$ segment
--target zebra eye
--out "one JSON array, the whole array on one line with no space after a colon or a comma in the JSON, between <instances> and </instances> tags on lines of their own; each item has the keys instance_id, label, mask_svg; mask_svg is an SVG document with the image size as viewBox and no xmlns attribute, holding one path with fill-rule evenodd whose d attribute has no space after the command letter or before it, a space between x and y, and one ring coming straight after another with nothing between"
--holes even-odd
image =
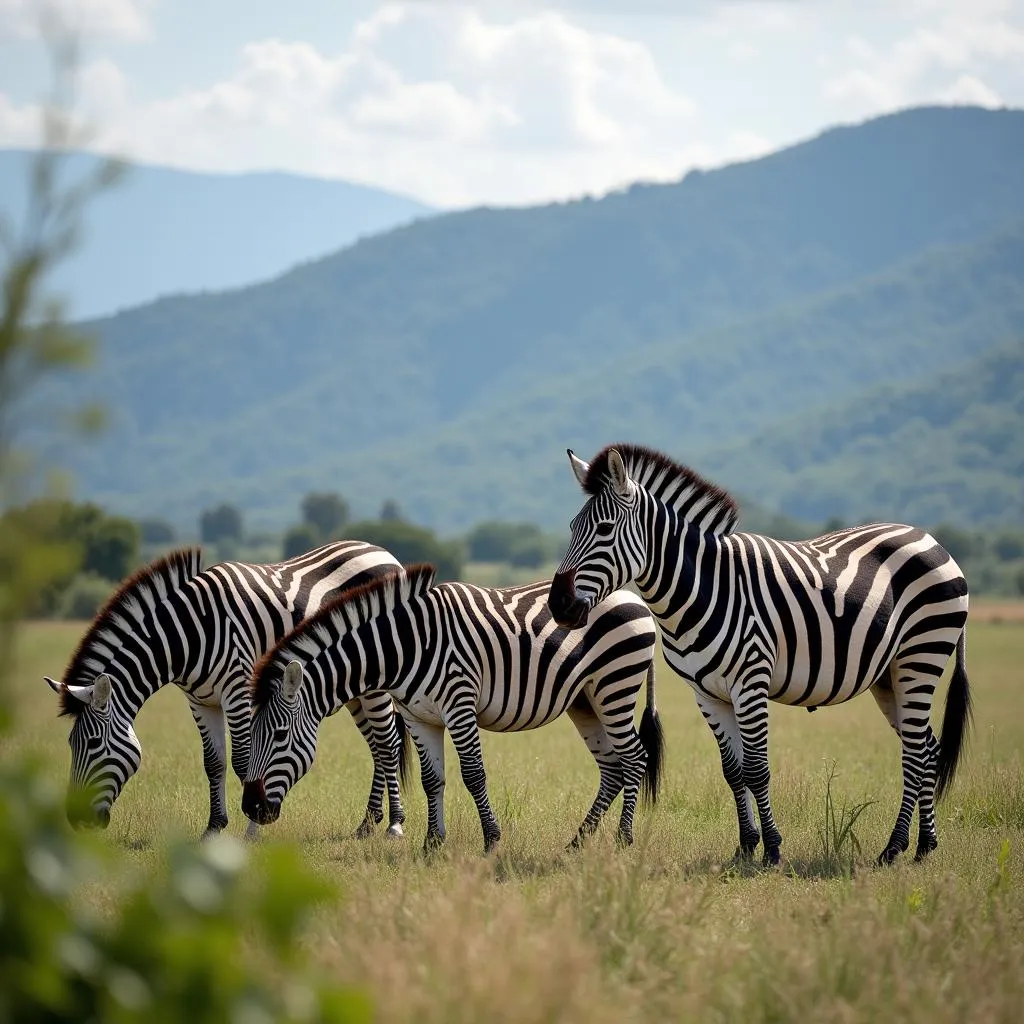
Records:
<instances>
[{"instance_id":1,"label":"zebra eye","mask_svg":"<svg viewBox=\"0 0 1024 1024\"><path fill-rule=\"evenodd\" d=\"M595 531L598 536L605 537L611 536L615 528L613 522L607 521L603 521L596 524Z\"/></svg>"}]
</instances>

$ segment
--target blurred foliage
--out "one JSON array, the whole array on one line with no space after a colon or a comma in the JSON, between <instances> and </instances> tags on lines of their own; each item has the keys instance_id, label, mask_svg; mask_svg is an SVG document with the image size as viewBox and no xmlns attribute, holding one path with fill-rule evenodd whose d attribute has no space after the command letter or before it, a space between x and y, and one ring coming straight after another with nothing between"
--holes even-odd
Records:
<instances>
[{"instance_id":1,"label":"blurred foliage","mask_svg":"<svg viewBox=\"0 0 1024 1024\"><path fill-rule=\"evenodd\" d=\"M293 852L271 849L251 867L246 849L229 839L170 850L166 867L123 891L115 852L69 830L63 799L40 766L5 755L0 763L0 1022L129 1022L354 1021L371 1019L367 1002L355 994L311 980L299 965L297 935L308 912L331 894ZM14 457L14 440L23 423L19 411L36 384L52 372L79 365L88 347L61 325L59 306L41 301L48 272L73 244L80 212L98 183L89 181L59 186L60 146L71 138L66 106L74 47L51 26L58 86L47 116L47 140L54 148L41 151L34 165L28 226L19 240L5 230L6 260L0 267L0 499L7 510L34 482L28 460ZM59 536L69 522L87 532L104 520L87 507L43 501L7 514L0 535L0 736L15 727L9 692L17 625L24 613L38 606L42 594L90 555L90 547ZM106 882L114 892L111 909L99 916L79 908L78 887ZM124 554L125 530L101 531L95 547L100 565ZM109 874L100 870L101 861L113 862ZM98 185L114 177L103 173Z\"/></svg>"},{"instance_id":2,"label":"blurred foliage","mask_svg":"<svg viewBox=\"0 0 1024 1024\"><path fill-rule=\"evenodd\" d=\"M302 521L315 531L315 535L320 543L340 538L340 532L349 519L349 507L345 499L336 493L314 492L306 495L301 503Z\"/></svg>"},{"instance_id":3,"label":"blurred foliage","mask_svg":"<svg viewBox=\"0 0 1024 1024\"><path fill-rule=\"evenodd\" d=\"M148 545L163 545L172 544L175 540L176 534L173 526L163 518L142 518L138 524L142 543Z\"/></svg>"},{"instance_id":4,"label":"blurred foliage","mask_svg":"<svg viewBox=\"0 0 1024 1024\"><path fill-rule=\"evenodd\" d=\"M533 523L510 523L491 520L479 524L466 535L465 540L469 559L482 562L499 562L522 568L537 568L547 562L558 561L567 541L558 534L546 534Z\"/></svg>"},{"instance_id":5,"label":"blurred foliage","mask_svg":"<svg viewBox=\"0 0 1024 1024\"><path fill-rule=\"evenodd\" d=\"M64 615L70 589L76 584L80 570L90 582L84 586L94 594L99 594L100 581L106 581L104 592L108 595L113 585L132 572L138 563L140 548L140 528L132 519L109 514L91 503L80 504L65 500L41 499L31 503L8 510L0 521L3 533L13 530L16 536L30 537L32 543L46 542L51 551L64 551L63 568L53 566L45 585L40 587L36 599L23 609L26 613L45 616Z\"/></svg>"},{"instance_id":6,"label":"blurred foliage","mask_svg":"<svg viewBox=\"0 0 1024 1024\"><path fill-rule=\"evenodd\" d=\"M437 566L439 580L456 580L460 578L465 560L465 550L460 540L440 540L431 529L400 520L382 520L361 520L348 526L347 533L353 538L378 545L388 551L404 564L428 562Z\"/></svg>"},{"instance_id":7,"label":"blurred foliage","mask_svg":"<svg viewBox=\"0 0 1024 1024\"><path fill-rule=\"evenodd\" d=\"M114 856L90 838L71 834L64 819L64 801L38 765L0 765L0 1004L0 1021L121 1022L216 1024L226 1021L339 1022L371 1020L369 1004L357 995L309 979L298 965L298 935L309 909L331 897L331 890L305 867L299 854L286 848L267 849L252 867L243 844L225 835L202 845L180 845L168 851L166 868L119 894L113 912L100 918L72 908L77 887L104 877L100 867Z\"/></svg>"},{"instance_id":8,"label":"blurred foliage","mask_svg":"<svg viewBox=\"0 0 1024 1024\"><path fill-rule=\"evenodd\" d=\"M321 535L317 529L309 523L303 522L290 527L285 533L283 539L281 557L286 560L302 554L322 543Z\"/></svg>"},{"instance_id":9,"label":"blurred foliage","mask_svg":"<svg viewBox=\"0 0 1024 1024\"><path fill-rule=\"evenodd\" d=\"M235 505L228 503L221 503L215 507L202 512L199 519L200 537L203 542L210 542L217 543L227 540L241 541L243 534L243 519L241 511Z\"/></svg>"}]
</instances>

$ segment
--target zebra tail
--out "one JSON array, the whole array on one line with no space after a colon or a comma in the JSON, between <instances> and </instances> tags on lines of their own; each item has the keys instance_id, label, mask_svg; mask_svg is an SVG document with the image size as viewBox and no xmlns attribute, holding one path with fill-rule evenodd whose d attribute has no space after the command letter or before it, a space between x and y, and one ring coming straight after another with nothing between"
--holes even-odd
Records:
<instances>
[{"instance_id":1,"label":"zebra tail","mask_svg":"<svg viewBox=\"0 0 1024 1024\"><path fill-rule=\"evenodd\" d=\"M664 736L660 718L655 703L655 669L653 659L647 673L647 698L639 729L639 738L647 755L645 775L641 785L641 797L644 804L649 805L656 803L661 784L664 767Z\"/></svg>"},{"instance_id":2,"label":"zebra tail","mask_svg":"<svg viewBox=\"0 0 1024 1024\"><path fill-rule=\"evenodd\" d=\"M941 798L953 781L972 716L972 703L966 667L966 624L957 643L955 665L946 699L938 757L936 799Z\"/></svg>"},{"instance_id":3,"label":"zebra tail","mask_svg":"<svg viewBox=\"0 0 1024 1024\"><path fill-rule=\"evenodd\" d=\"M405 788L411 780L411 759L412 747L411 740L407 725L403 715L396 708L395 713L395 722L399 740L399 761L398 766L400 786Z\"/></svg>"}]
</instances>

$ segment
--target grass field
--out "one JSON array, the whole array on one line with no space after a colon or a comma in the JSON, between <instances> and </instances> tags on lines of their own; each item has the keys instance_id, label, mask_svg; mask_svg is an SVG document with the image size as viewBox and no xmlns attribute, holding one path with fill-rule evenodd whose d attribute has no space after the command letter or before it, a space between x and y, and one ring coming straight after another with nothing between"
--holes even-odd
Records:
<instances>
[{"instance_id":1,"label":"grass field","mask_svg":"<svg viewBox=\"0 0 1024 1024\"><path fill-rule=\"evenodd\" d=\"M888 870L872 866L892 827L899 796L898 743L869 697L812 715L798 709L772 707L773 806L784 837L782 871L728 867L736 842L735 814L713 743L686 685L662 665L657 690L669 748L666 784L658 807L638 813L636 846L620 851L612 840L614 817L582 853L563 852L596 791L597 771L567 719L523 736L484 736L491 797L505 832L497 854L484 859L479 823L449 747L448 846L437 858L424 860L425 803L417 783L406 792L406 839L349 839L362 814L370 772L369 754L346 714L325 722L315 768L286 799L280 820L265 836L301 844L313 865L336 882L343 896L310 924L309 956L334 978L367 988L383 1021L850 1021L1019 1021L1024 1007L1024 766L1024 614L1006 604L972 612L967 659L976 706L975 729L955 786L939 810L939 850L923 865L906 859ZM157 862L172 836L199 836L209 807L198 737L181 693L168 687L144 707L136 727L144 750L142 769L116 804L105 840L123 850L125 877ZM66 778L69 732L40 676L60 674L82 624L32 624L23 631L18 673L18 748L42 752L55 778ZM836 762L832 791L839 804L872 801L855 826L862 847L851 878L823 854L826 770ZM230 779L231 832L241 835L240 785ZM103 893L87 896L102 907Z\"/></svg>"}]
</instances>

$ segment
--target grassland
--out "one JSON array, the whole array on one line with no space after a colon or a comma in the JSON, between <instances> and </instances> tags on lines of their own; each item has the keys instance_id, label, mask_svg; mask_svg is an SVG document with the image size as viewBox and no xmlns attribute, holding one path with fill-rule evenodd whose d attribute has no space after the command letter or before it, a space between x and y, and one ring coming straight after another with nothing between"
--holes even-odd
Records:
<instances>
[{"instance_id":1,"label":"grassland","mask_svg":"<svg viewBox=\"0 0 1024 1024\"><path fill-rule=\"evenodd\" d=\"M408 790L406 839L353 841L369 781L369 756L346 714L325 723L315 769L291 794L266 840L300 843L313 865L336 882L342 897L309 924L308 955L338 980L360 983L372 994L382 1021L822 1021L1019 1021L1024 1003L1024 890L1021 879L1024 838L1024 619L1012 606L980 607L970 629L969 668L976 704L975 730L959 777L939 813L940 849L923 865L906 860L887 870L872 866L893 822L899 794L897 742L869 697L817 713L773 707L771 746L775 811L784 835L784 870L728 867L736 843L734 811L719 769L716 749L685 685L662 666L657 690L669 747L664 797L654 810L638 814L636 846L617 850L608 827L580 854L563 853L596 788L596 770L567 720L529 735L484 737L491 795L505 831L498 854L484 859L477 817L449 752L448 847L430 862L420 852L426 809L417 785ZM182 695L168 687L145 706L136 727L145 752L142 769L116 805L106 841L122 850L119 873L125 878L160 861L170 838L198 835L206 821L207 793L197 736ZM59 673L82 625L38 623L23 630L18 676L19 722L16 747L40 752L61 782L68 769L67 731L40 676ZM832 789L840 804L872 801L855 826L862 846L851 877L823 855L825 771L834 760L837 773ZM230 780L231 833L242 834L239 785ZM97 890L84 897L102 909L106 893Z\"/></svg>"}]
</instances>

